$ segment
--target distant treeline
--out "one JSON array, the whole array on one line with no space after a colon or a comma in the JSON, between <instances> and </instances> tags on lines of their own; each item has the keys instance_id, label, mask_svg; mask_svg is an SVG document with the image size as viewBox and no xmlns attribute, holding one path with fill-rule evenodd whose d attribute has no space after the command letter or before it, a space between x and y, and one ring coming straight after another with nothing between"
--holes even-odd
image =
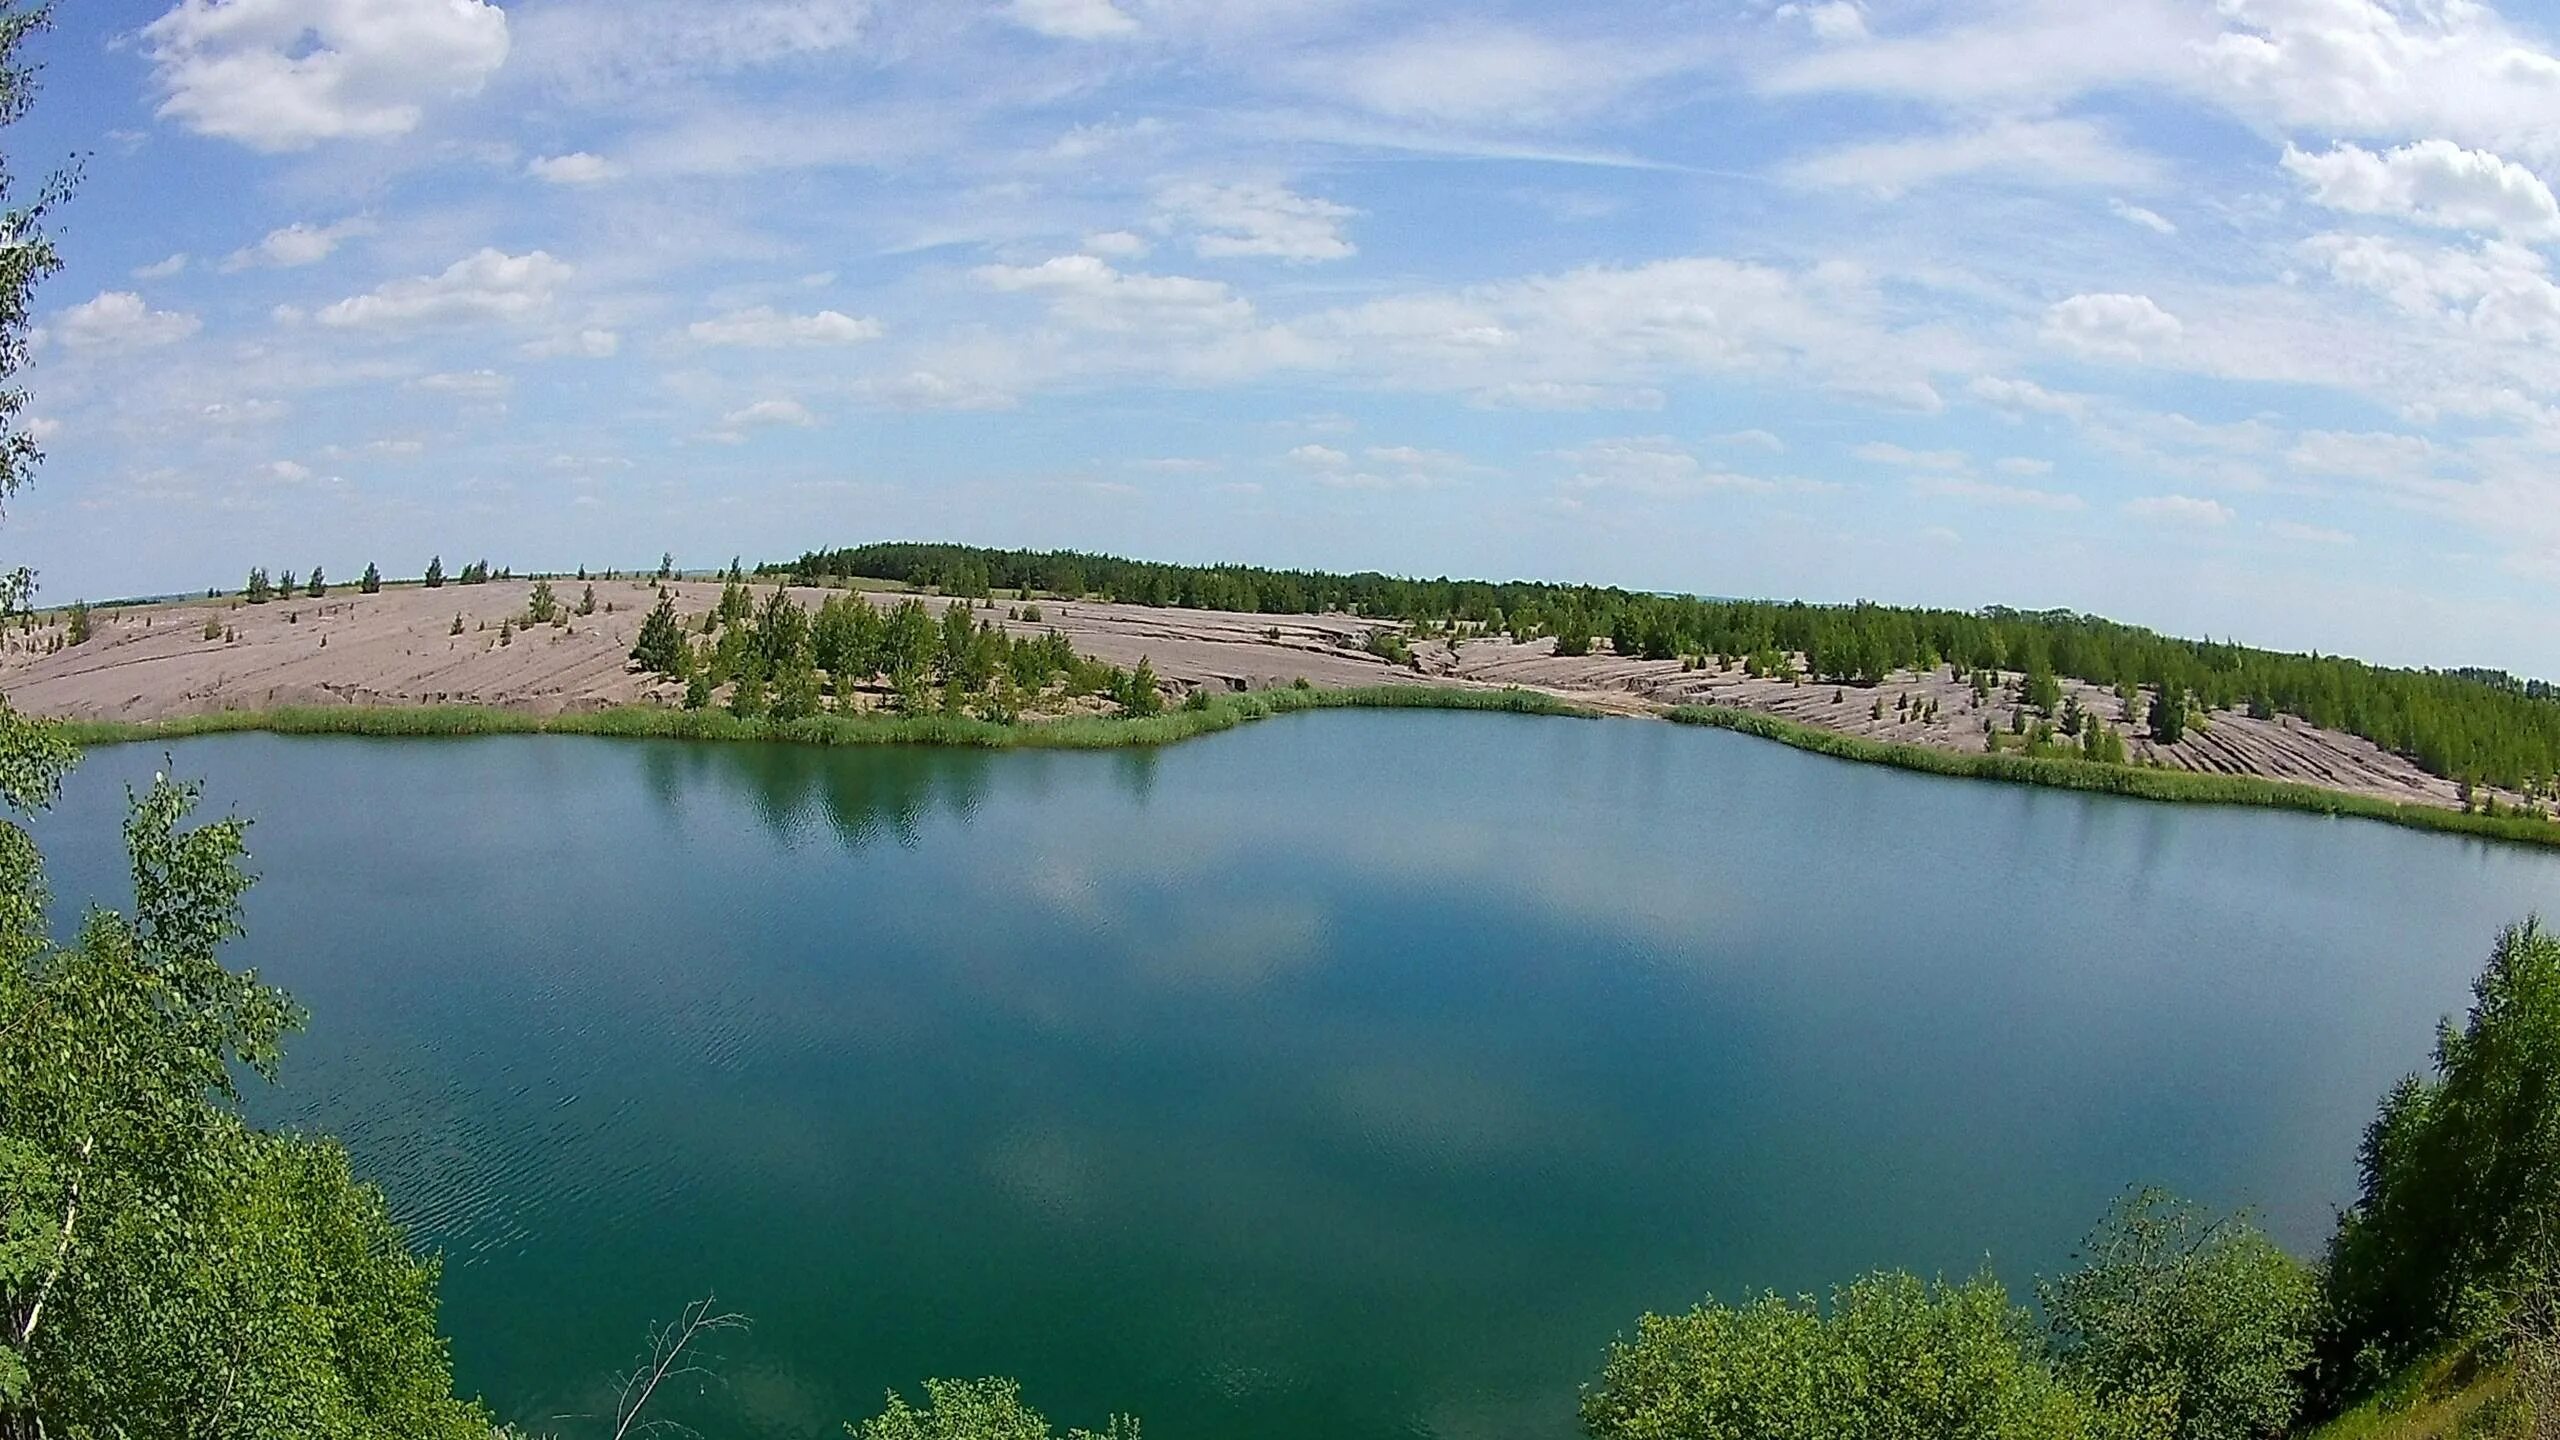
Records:
<instances>
[{"instance_id":1,"label":"distant treeline","mask_svg":"<svg viewBox=\"0 0 2560 1440\"><path fill-rule=\"evenodd\" d=\"M2227 642L2183 639L2070 611L1955 610L1672 597L1587 585L1404 578L1382 574L1160 564L1070 551L999 550L948 544L882 543L807 554L761 571L801 578L868 577L981 596L999 588L1108 598L1125 603L1277 614L1332 610L1438 625L1455 623L1526 639L1551 636L1569 654L1603 639L1618 653L1654 659L1723 656L1765 657L1772 667L1802 655L1817 682L1874 685L1896 670L1962 669L2060 675L2132 695L2140 689L2265 718L2284 715L2368 739L2441 776L2535 794L2551 793L2560 777L2560 701L2550 685L2488 670L2400 670L2337 657L2278 653Z\"/></svg>"}]
</instances>

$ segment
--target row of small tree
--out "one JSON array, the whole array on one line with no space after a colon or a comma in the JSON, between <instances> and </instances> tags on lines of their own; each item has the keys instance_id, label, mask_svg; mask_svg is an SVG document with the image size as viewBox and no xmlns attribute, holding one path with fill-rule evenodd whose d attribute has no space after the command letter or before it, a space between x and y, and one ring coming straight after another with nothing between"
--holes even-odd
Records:
<instances>
[{"instance_id":1,"label":"row of small tree","mask_svg":"<svg viewBox=\"0 0 2560 1440\"><path fill-rule=\"evenodd\" d=\"M696 637L679 618L672 593L664 588L641 629L630 658L643 671L686 683L686 705L701 709L725 687L733 713L789 721L821 712L830 696L839 710L859 708L865 691L886 686L901 713L963 713L1006 722L1048 702L1105 695L1126 715L1152 715L1163 708L1162 689L1148 661L1130 672L1080 656L1058 631L1018 638L963 603L951 603L937 616L923 600L912 596L884 609L851 592L830 595L811 613L779 585L759 604L740 578L731 578L714 608L703 614Z\"/></svg>"},{"instance_id":2,"label":"row of small tree","mask_svg":"<svg viewBox=\"0 0 2560 1440\"><path fill-rule=\"evenodd\" d=\"M266 604L275 599L292 598L298 594L313 598L325 597L331 589L322 567L314 566L306 580L298 583L295 571L285 569L272 582L265 567L254 567L249 571L243 595L249 604ZM369 562L358 584L359 592L366 594L379 593L383 583L378 566Z\"/></svg>"}]
</instances>

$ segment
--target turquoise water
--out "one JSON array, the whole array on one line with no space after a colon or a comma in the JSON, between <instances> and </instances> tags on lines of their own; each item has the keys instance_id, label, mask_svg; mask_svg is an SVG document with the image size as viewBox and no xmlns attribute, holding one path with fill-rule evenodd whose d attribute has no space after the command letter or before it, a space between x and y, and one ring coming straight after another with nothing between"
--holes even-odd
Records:
<instances>
[{"instance_id":1,"label":"turquoise water","mask_svg":"<svg viewBox=\"0 0 2560 1440\"><path fill-rule=\"evenodd\" d=\"M1960 1275L1990 1261L2021 1294L2130 1182L2261 1208L2278 1237L2308 1254L2353 1185L2353 1145L2377 1095L2424 1055L2505 920L2560 908L2560 856L2314 816L2138 803L1863 768L1712 730L1482 714L1336 712L1283 718L1151 754L846 751L541 737L416 741L231 736L92 754L43 830L61 896L116 898L121 788L165 762L207 781L212 807L255 816L251 938L236 949L314 1012L260 1117L335 1131L447 1265L444 1304L462 1381L507 1417L582 1438L650 1323L708 1292L755 1323L719 1346L720 1380L666 1412L722 1439L826 1435L927 1374L1012 1374L1062 1424L1135 1410L1155 1440L1561 1436L1607 1341L1642 1311L1750 1289L1813 1290L1877 1265Z\"/></svg>"}]
</instances>

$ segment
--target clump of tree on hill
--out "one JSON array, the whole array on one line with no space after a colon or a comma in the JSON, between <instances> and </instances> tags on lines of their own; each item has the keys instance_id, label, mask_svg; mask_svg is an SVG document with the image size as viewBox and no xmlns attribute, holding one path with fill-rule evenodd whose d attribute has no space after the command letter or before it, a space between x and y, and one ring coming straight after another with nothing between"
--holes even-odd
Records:
<instances>
[{"instance_id":1,"label":"clump of tree on hill","mask_svg":"<svg viewBox=\"0 0 2560 1440\"><path fill-rule=\"evenodd\" d=\"M688 708L705 708L725 686L733 714L788 723L826 712L854 712L883 699L901 713L964 715L1003 723L1089 697L1106 697L1126 715L1150 716L1163 710L1162 684L1146 661L1130 672L1083 657L1056 630L1019 638L960 603L936 610L912 595L885 609L850 591L828 595L812 613L779 584L760 603L734 574L705 619L701 641L690 639L666 590L643 623L630 657L642 671L685 683Z\"/></svg>"},{"instance_id":2,"label":"clump of tree on hill","mask_svg":"<svg viewBox=\"0 0 2560 1440\"><path fill-rule=\"evenodd\" d=\"M951 595L980 596L997 586L1134 603L1274 614L1331 611L1418 622L1460 621L1523 639L1551 638L1559 654L1584 654L1599 636L1619 653L1654 658L1803 655L1816 682L1875 686L1894 673L1955 667L1957 673L2003 672L2073 679L2105 689L2141 687L2179 699L2152 716L2153 739L2176 744L2195 713L2241 709L2265 719L2286 716L2371 740L2435 774L2518 791L2560 794L2560 707L2549 686L2487 671L2395 669L2334 657L2270 652L2226 642L2181 639L2068 611L2027 612L1995 607L1975 612L1899 607L1712 600L1526 581L1492 582L1249 567L1165 565L1069 551L999 550L940 544L887 543L813 552L761 571L809 582L858 577L937 587Z\"/></svg>"}]
</instances>

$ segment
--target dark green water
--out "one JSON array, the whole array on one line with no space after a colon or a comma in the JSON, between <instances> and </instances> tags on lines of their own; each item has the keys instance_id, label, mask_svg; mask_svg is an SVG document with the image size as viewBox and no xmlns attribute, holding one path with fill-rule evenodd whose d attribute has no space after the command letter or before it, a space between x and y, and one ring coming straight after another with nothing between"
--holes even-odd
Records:
<instances>
[{"instance_id":1,"label":"dark green water","mask_svg":"<svg viewBox=\"0 0 2560 1440\"><path fill-rule=\"evenodd\" d=\"M1061 1423L1135 1409L1158 1440L1569 1436L1576 1387L1638 1312L1753 1288L1816 1289L1875 1265L1967 1273L1988 1259L2022 1292L2131 1181L2262 1208L2281 1239L2308 1253L2353 1183L2353 1145L2379 1091L2422 1059L2504 920L2560 908L2560 857L2318 817L2113 801L1862 768L1723 733L1638 723L1411 712L1292 716L1150 755L843 751L548 738L394 742L224 736L173 748L220 808L258 817L247 960L298 993L315 1017L260 1115L336 1131L447 1265L444 1304L463 1382L505 1414L579 1440L648 1324L709 1291L756 1322L722 1348L725 1384L668 1411L719 1440L825 1435L926 1374L1011 1373ZM95 753L43 828L60 895L117 897L120 788L161 764L160 749Z\"/></svg>"}]
</instances>

